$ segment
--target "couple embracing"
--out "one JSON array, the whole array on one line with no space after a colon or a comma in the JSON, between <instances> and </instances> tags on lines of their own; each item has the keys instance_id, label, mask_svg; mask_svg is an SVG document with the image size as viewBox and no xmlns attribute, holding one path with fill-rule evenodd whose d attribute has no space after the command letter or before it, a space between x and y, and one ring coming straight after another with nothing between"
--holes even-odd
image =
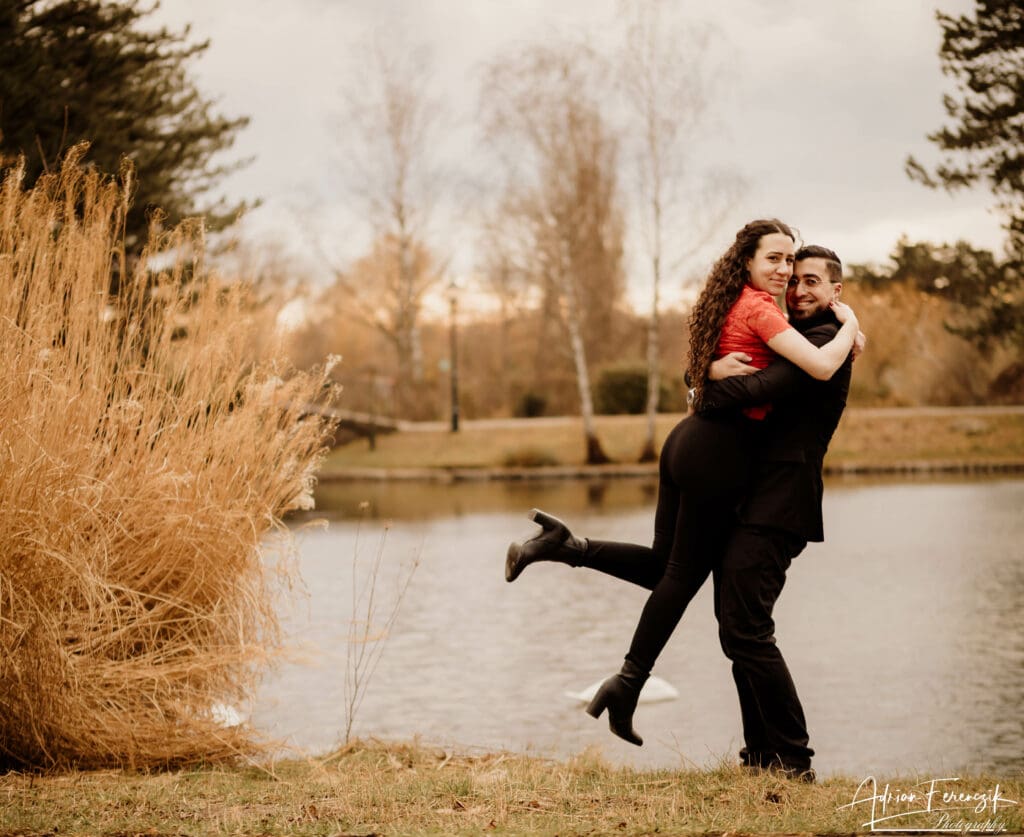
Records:
<instances>
[{"instance_id":1,"label":"couple embracing","mask_svg":"<svg viewBox=\"0 0 1024 837\"><path fill-rule=\"evenodd\" d=\"M576 537L560 520L535 508L530 515L543 529L537 536L508 548L505 573L511 583L532 562L551 561L593 569L650 590L620 672L605 680L586 710L595 718L607 711L611 732L632 743L643 744L632 723L640 691L693 596L711 575L721 646L732 665L743 725L742 764L752 769L776 770L806 781L814 780L806 721L793 681L775 640L772 614L791 562L810 541L822 541L822 460L847 401L854 345L862 342L854 312L839 300L843 268L835 252L819 246L798 247L791 227L775 219L749 222L712 269L690 318L689 379L694 412L675 425L661 451L653 544L649 546ZM784 294L788 320L774 300Z\"/></svg>"}]
</instances>

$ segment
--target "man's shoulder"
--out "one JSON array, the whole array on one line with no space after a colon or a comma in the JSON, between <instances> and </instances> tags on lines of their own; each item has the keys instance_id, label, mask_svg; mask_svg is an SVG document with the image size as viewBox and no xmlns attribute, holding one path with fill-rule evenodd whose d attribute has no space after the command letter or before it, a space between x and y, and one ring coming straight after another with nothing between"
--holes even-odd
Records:
<instances>
[{"instance_id":1,"label":"man's shoulder","mask_svg":"<svg viewBox=\"0 0 1024 837\"><path fill-rule=\"evenodd\" d=\"M806 327L804 333L817 332L827 332L833 334L838 332L840 328L840 323L836 320L818 320Z\"/></svg>"},{"instance_id":2,"label":"man's shoulder","mask_svg":"<svg viewBox=\"0 0 1024 837\"><path fill-rule=\"evenodd\" d=\"M799 329L800 333L809 341L819 346L832 340L838 332L841 327L837 320L821 320L809 325L805 328Z\"/></svg>"}]
</instances>

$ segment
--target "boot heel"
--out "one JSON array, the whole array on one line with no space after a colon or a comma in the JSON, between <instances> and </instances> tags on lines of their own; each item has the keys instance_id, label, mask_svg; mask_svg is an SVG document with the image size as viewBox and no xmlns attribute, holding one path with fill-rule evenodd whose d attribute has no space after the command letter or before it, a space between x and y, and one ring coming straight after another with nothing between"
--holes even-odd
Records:
<instances>
[{"instance_id":1,"label":"boot heel","mask_svg":"<svg viewBox=\"0 0 1024 837\"><path fill-rule=\"evenodd\" d=\"M642 683L630 684L620 674L607 679L601 686L587 707L586 712L594 718L599 718L607 708L609 728L612 733L626 741L637 746L642 746L643 740L632 727L632 720ZM627 661L624 665L624 671L628 674L634 666Z\"/></svg>"},{"instance_id":2,"label":"boot heel","mask_svg":"<svg viewBox=\"0 0 1024 837\"><path fill-rule=\"evenodd\" d=\"M530 511L528 517L536 523L541 526L544 532L553 531L558 529L564 527L564 523L560 520L536 508Z\"/></svg>"},{"instance_id":3,"label":"boot heel","mask_svg":"<svg viewBox=\"0 0 1024 837\"><path fill-rule=\"evenodd\" d=\"M506 556L505 571L505 578L507 582L513 582L522 570L518 565L520 557L522 552L522 548L520 544L514 542L509 545Z\"/></svg>"},{"instance_id":4,"label":"boot heel","mask_svg":"<svg viewBox=\"0 0 1024 837\"><path fill-rule=\"evenodd\" d=\"M599 718L608 706L608 701L603 684L586 708L586 712L591 716L595 718Z\"/></svg>"},{"instance_id":5,"label":"boot heel","mask_svg":"<svg viewBox=\"0 0 1024 837\"><path fill-rule=\"evenodd\" d=\"M507 582L513 582L529 564L539 561L550 561L564 563L574 567L584 565L588 548L588 540L574 537L563 521L535 508L528 513L528 517L541 526L542 531L520 544L514 543L510 545L506 554L505 577Z\"/></svg>"}]
</instances>

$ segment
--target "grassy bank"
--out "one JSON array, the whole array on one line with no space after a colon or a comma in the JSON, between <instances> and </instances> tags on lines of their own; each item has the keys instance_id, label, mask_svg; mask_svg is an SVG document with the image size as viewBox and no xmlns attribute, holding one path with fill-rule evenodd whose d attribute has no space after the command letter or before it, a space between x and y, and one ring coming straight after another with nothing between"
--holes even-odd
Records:
<instances>
[{"instance_id":1,"label":"grassy bank","mask_svg":"<svg viewBox=\"0 0 1024 837\"><path fill-rule=\"evenodd\" d=\"M8 774L0 779L3 833L292 834L554 834L809 833L847 834L866 831L870 805L842 808L853 800L862 778L832 778L812 786L765 774L749 774L729 765L711 771L642 771L612 767L590 752L564 763L515 754L461 755L423 746L357 744L321 760L279 762L268 766L153 774L81 773L43 777ZM1001 798L1019 801L1024 795L1024 778L964 777L954 787L967 793L991 793L998 781ZM1020 805L1000 804L995 815L1010 833L1024 830ZM878 777L879 785L908 790L932 776ZM934 828L937 815L915 815L891 825L908 828ZM954 812L955 818L981 821L994 818L990 808L977 814L970 808Z\"/></svg>"},{"instance_id":2,"label":"grassy bank","mask_svg":"<svg viewBox=\"0 0 1024 837\"><path fill-rule=\"evenodd\" d=\"M897 462L975 462L1024 461L1024 411L1011 408L1002 411L930 410L885 410L848 408L830 447L825 465L835 467L873 464L884 466ZM526 419L495 422L466 422L457 435L440 426L378 437L376 450L370 450L366 440L359 440L333 450L320 473L325 476L356 468L491 468L544 465L582 466L585 455L579 418L568 417L559 419ZM643 443L647 425L643 416L601 416L597 420L599 434L608 454L618 463L635 462ZM658 418L657 433L659 445L681 416L664 414Z\"/></svg>"}]
</instances>

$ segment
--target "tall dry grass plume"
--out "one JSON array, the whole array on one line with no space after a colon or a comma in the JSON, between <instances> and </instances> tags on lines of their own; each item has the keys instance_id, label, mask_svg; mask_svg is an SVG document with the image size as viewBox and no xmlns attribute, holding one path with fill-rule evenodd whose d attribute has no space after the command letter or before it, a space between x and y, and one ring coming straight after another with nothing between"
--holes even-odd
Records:
<instances>
[{"instance_id":1,"label":"tall dry grass plume","mask_svg":"<svg viewBox=\"0 0 1024 837\"><path fill-rule=\"evenodd\" d=\"M252 731L218 725L210 708L248 697L278 632L272 601L277 579L261 555L261 541L288 510L307 504L327 428L299 412L324 386L326 371L280 378L272 363L248 361L245 290L220 283L205 273L201 225L195 223L153 235L138 263L129 266L120 243L132 172L122 171L122 185L81 168L74 153L63 167L26 192L19 169L7 170L0 186L0 351L6 371L0 380L0 758L9 765L52 767L121 765L152 767L221 759L255 747Z\"/></svg>"}]
</instances>

